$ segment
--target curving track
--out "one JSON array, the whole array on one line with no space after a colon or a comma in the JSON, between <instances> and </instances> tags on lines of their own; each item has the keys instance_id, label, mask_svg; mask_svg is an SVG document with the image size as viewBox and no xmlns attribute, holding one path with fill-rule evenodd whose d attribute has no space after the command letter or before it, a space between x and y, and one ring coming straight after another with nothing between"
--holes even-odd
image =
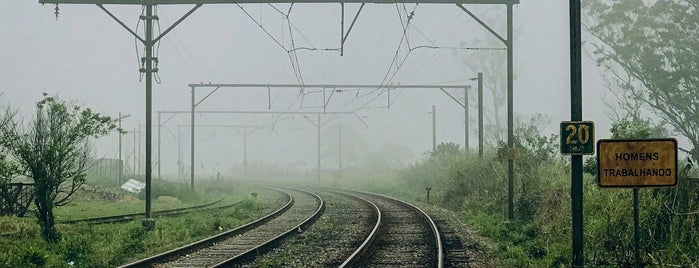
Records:
<instances>
[{"instance_id":1,"label":"curving track","mask_svg":"<svg viewBox=\"0 0 699 268\"><path fill-rule=\"evenodd\" d=\"M362 192L361 196L377 206L380 210L376 231L371 233L375 235L368 237L366 245L356 250L358 251L341 266L354 267L443 267L443 261L441 241L439 231L430 217L420 209L412 205L389 197Z\"/></svg>"},{"instance_id":2,"label":"curving track","mask_svg":"<svg viewBox=\"0 0 699 268\"><path fill-rule=\"evenodd\" d=\"M290 200L284 207L256 221L244 226L201 241L180 248L123 266L124 267L225 267L251 258L258 254L266 251L285 237L304 229L322 214L324 207L324 201L317 195L309 192L286 189Z\"/></svg>"},{"instance_id":3,"label":"curving track","mask_svg":"<svg viewBox=\"0 0 699 268\"><path fill-rule=\"evenodd\" d=\"M124 267L207 267L256 266L250 261L276 247L271 255L276 251L296 256L296 261L285 265L299 264L303 266L350 267L443 267L444 258L442 244L436 224L424 211L410 204L389 197L363 192L340 192L324 190L324 196L331 197L330 210L338 209L342 211L327 213L328 217L337 217L331 221L325 216L319 222L319 227L311 226L325 211L325 203L318 194L297 190L285 189L289 198L287 204L279 210L249 224L196 243L123 266ZM294 240L315 245L306 245L307 250L299 251L299 246L293 246ZM300 233L299 239L292 239L282 243L282 239ZM323 223L332 225L339 223L343 225L329 230ZM350 220L346 214L355 214L354 218ZM330 234L342 230L339 234Z\"/></svg>"}]
</instances>

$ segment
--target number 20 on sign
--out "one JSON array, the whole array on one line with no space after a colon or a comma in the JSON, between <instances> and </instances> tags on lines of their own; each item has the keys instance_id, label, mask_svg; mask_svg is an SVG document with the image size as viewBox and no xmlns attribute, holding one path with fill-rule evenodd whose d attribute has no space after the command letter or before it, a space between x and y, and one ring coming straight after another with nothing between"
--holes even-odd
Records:
<instances>
[{"instance_id":1,"label":"number 20 on sign","mask_svg":"<svg viewBox=\"0 0 699 268\"><path fill-rule=\"evenodd\" d=\"M595 143L594 134L594 121L562 121L560 124L560 146L561 154L570 155L589 155L594 154Z\"/></svg>"}]
</instances>

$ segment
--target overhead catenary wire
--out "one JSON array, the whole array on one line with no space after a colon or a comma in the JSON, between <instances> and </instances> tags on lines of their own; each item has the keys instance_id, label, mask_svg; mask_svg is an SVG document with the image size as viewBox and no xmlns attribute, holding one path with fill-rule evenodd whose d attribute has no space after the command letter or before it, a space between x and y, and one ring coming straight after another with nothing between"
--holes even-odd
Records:
<instances>
[{"instance_id":1,"label":"overhead catenary wire","mask_svg":"<svg viewBox=\"0 0 699 268\"><path fill-rule=\"evenodd\" d=\"M203 78L206 76L202 74L201 67L192 55L187 47L183 42L175 30L174 30L169 34L164 37L171 43L175 52L182 60L187 69L196 75L199 81L204 81L207 80ZM161 18L165 19L165 23L172 24L169 19L163 11L159 10ZM184 52L185 56L180 52L180 48L178 48L178 44ZM177 41L176 43L172 41L172 37Z\"/></svg>"},{"instance_id":2,"label":"overhead catenary wire","mask_svg":"<svg viewBox=\"0 0 699 268\"><path fill-rule=\"evenodd\" d=\"M142 67L141 62L141 58L139 54L138 41L139 41L137 37L135 35L134 37L134 44L136 53L137 65L137 69L143 68ZM141 14L138 20L137 19L137 24L135 28L135 32L137 36L138 32L140 25L141 20L140 17L142 17L145 13L145 6L142 6ZM139 72L139 82L141 82L143 77L143 73Z\"/></svg>"}]
</instances>

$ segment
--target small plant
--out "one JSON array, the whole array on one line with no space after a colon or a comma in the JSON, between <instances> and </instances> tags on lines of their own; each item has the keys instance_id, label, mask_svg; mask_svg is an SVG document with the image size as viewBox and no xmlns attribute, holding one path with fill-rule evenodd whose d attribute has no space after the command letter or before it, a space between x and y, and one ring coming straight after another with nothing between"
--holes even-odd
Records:
<instances>
[{"instance_id":1,"label":"small plant","mask_svg":"<svg viewBox=\"0 0 699 268\"><path fill-rule=\"evenodd\" d=\"M128 255L139 252L145 250L145 246L144 242L147 237L147 231L143 228L139 226L134 226L127 231L129 235L123 237L121 250L124 255Z\"/></svg>"},{"instance_id":2,"label":"small plant","mask_svg":"<svg viewBox=\"0 0 699 268\"><path fill-rule=\"evenodd\" d=\"M21 249L17 257L20 265L24 267L44 267L47 263L48 259L48 255L44 249L30 245L28 247Z\"/></svg>"},{"instance_id":3,"label":"small plant","mask_svg":"<svg viewBox=\"0 0 699 268\"><path fill-rule=\"evenodd\" d=\"M66 262L70 263L75 264L80 267L85 267L89 266L89 258L92 251L90 245L86 239L81 236L75 236L68 238L64 239L64 245L63 258Z\"/></svg>"}]
</instances>

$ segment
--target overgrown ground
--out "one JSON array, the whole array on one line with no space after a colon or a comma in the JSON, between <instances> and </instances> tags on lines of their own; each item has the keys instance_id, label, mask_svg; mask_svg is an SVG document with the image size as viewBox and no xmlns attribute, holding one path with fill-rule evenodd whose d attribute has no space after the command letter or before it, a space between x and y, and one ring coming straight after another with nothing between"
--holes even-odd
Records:
<instances>
[{"instance_id":1,"label":"overgrown ground","mask_svg":"<svg viewBox=\"0 0 699 268\"><path fill-rule=\"evenodd\" d=\"M142 226L140 220L128 223L96 225L84 224L57 224L61 236L60 242L53 244L44 242L41 238L39 227L34 218L0 217L0 267L112 267L187 244L208 236L239 226L259 217L277 206L274 201L279 195L270 191L248 186L223 185L219 183L201 183L199 192L189 191L189 185L156 182L153 189L160 189L154 196L153 209L158 210L195 205L226 197L219 205L241 202L236 206L215 212L200 212L178 217L168 217L156 218L156 229L147 233ZM71 205L56 209L57 220L61 220L139 212L144 210L144 201L137 196L118 194L118 190L105 186L96 187L92 186L82 190ZM253 200L250 194L257 191L259 196Z\"/></svg>"}]
</instances>

